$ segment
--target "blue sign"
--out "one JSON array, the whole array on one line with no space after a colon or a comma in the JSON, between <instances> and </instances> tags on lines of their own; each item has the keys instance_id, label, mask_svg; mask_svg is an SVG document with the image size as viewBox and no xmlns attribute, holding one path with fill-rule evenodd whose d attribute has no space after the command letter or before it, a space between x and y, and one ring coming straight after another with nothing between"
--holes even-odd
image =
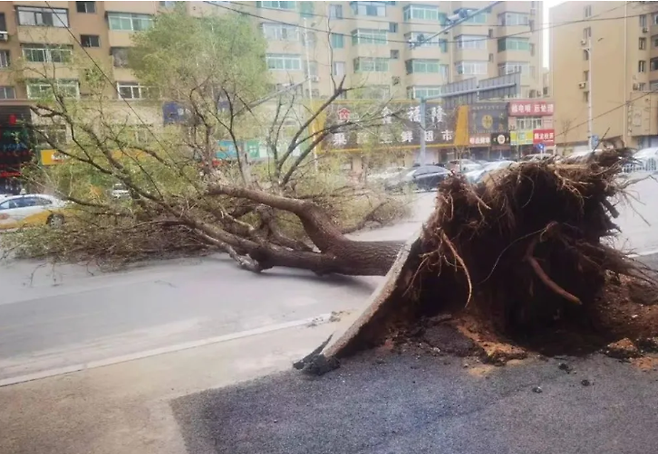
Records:
<instances>
[{"instance_id":1,"label":"blue sign","mask_svg":"<svg viewBox=\"0 0 658 454\"><path fill-rule=\"evenodd\" d=\"M592 134L591 139L591 143L593 147L595 147L599 144L600 140L600 138L598 135Z\"/></svg>"},{"instance_id":2,"label":"blue sign","mask_svg":"<svg viewBox=\"0 0 658 454\"><path fill-rule=\"evenodd\" d=\"M218 141L219 151L216 152L216 159L235 159L237 156L237 149L233 141L229 140L222 140Z\"/></svg>"},{"instance_id":3,"label":"blue sign","mask_svg":"<svg viewBox=\"0 0 658 454\"><path fill-rule=\"evenodd\" d=\"M538 152L543 153L545 150L545 144L543 143L538 143L536 146L537 151L540 151Z\"/></svg>"}]
</instances>

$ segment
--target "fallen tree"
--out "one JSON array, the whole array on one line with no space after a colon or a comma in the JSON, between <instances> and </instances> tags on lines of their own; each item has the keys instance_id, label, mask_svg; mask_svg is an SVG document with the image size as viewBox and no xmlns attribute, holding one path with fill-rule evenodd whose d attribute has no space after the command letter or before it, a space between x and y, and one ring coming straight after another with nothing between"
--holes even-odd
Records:
<instances>
[{"instance_id":1,"label":"fallen tree","mask_svg":"<svg viewBox=\"0 0 658 454\"><path fill-rule=\"evenodd\" d=\"M460 177L452 177L439 187L436 207L418 238L409 243L358 320L320 354L306 360L312 369L332 358L339 358L364 348L380 345L387 340L412 336L423 326L423 320L450 315L463 330L467 319L470 331L486 341L495 341L501 335L524 345L535 346L537 340L568 343L581 346L584 337L573 338L574 333L587 337L598 347L625 338L636 340L658 336L658 306L655 296L657 287L650 270L604 242L618 230L612 220L619 215L614 205L624 194L624 185L616 178L629 154L626 149L602 152L587 162L537 162L523 163L495 173L479 185L473 186Z\"/></svg>"}]
</instances>

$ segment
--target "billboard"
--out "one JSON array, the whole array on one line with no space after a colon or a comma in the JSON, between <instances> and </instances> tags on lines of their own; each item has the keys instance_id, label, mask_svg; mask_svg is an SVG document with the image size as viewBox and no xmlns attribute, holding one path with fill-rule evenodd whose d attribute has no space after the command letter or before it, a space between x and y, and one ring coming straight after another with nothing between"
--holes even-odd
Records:
<instances>
[{"instance_id":1,"label":"billboard","mask_svg":"<svg viewBox=\"0 0 658 454\"><path fill-rule=\"evenodd\" d=\"M554 113L554 105L552 101L538 100L519 100L517 101L509 101L509 116L552 116Z\"/></svg>"},{"instance_id":2,"label":"billboard","mask_svg":"<svg viewBox=\"0 0 658 454\"><path fill-rule=\"evenodd\" d=\"M533 133L533 144L543 144L549 146L555 145L555 133L554 129L535 129Z\"/></svg>"},{"instance_id":3,"label":"billboard","mask_svg":"<svg viewBox=\"0 0 658 454\"><path fill-rule=\"evenodd\" d=\"M326 128L336 128L323 143L323 149L337 151L361 151L367 149L419 149L422 135L428 148L447 148L457 146L464 146L468 144L467 123L467 110L463 108L447 109L439 102L427 102L424 130L421 126L421 109L418 103L411 101L402 101L393 101L378 107L372 107L372 103L346 102L334 103L328 107L325 113L314 125L316 131Z\"/></svg>"},{"instance_id":4,"label":"billboard","mask_svg":"<svg viewBox=\"0 0 658 454\"><path fill-rule=\"evenodd\" d=\"M518 145L533 145L533 130L522 130L520 131L510 131L510 144L515 146Z\"/></svg>"},{"instance_id":5,"label":"billboard","mask_svg":"<svg viewBox=\"0 0 658 454\"><path fill-rule=\"evenodd\" d=\"M475 137L483 135L491 135L492 133L509 131L508 124L508 102L481 102L469 106L469 134Z\"/></svg>"}]
</instances>

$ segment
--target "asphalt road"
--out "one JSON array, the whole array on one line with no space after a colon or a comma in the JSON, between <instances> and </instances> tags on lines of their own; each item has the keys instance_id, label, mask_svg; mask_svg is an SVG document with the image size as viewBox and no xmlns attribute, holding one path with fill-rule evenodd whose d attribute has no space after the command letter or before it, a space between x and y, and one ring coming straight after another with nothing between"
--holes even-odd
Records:
<instances>
[{"instance_id":1,"label":"asphalt road","mask_svg":"<svg viewBox=\"0 0 658 454\"><path fill-rule=\"evenodd\" d=\"M307 323L310 318L336 311L350 311L360 307L382 278L317 277L302 271L275 269L257 276L239 269L224 256L158 263L124 272L106 274L76 266L52 266L39 263L15 262L3 263L0 267L0 385L23 381L42 375L51 375L199 345L257 330L271 330L297 323ZM658 250L658 226L658 183L646 181L636 185L637 196L644 205L636 203L636 211L622 207L619 223L625 233L616 243L630 252ZM434 194L419 195L412 219L394 226L357 235L363 239L404 239L415 233L433 206Z\"/></svg>"},{"instance_id":2,"label":"asphalt road","mask_svg":"<svg viewBox=\"0 0 658 454\"><path fill-rule=\"evenodd\" d=\"M377 358L372 351L343 363L341 368L319 378L310 379L293 370L249 383L181 398L173 403L174 412L182 429L189 454L232 454L379 453L524 454L575 453L590 454L609 453L642 454L653 451L658 444L658 393L658 372L640 372L632 365L598 356L584 360L568 359L573 370L570 374L560 369L556 360L542 361L538 360L498 368L472 364L466 369L463 360L457 358L390 354Z\"/></svg>"}]
</instances>

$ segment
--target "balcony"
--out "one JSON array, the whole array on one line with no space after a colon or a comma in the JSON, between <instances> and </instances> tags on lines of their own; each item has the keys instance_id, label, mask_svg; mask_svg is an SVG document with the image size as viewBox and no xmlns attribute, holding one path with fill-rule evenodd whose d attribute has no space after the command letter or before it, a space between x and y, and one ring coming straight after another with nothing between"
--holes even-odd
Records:
<instances>
[{"instance_id":1,"label":"balcony","mask_svg":"<svg viewBox=\"0 0 658 454\"><path fill-rule=\"evenodd\" d=\"M56 27L30 26L17 26L17 37L19 42L24 43L36 43L59 44L73 44L74 42L70 33L66 28Z\"/></svg>"}]
</instances>

